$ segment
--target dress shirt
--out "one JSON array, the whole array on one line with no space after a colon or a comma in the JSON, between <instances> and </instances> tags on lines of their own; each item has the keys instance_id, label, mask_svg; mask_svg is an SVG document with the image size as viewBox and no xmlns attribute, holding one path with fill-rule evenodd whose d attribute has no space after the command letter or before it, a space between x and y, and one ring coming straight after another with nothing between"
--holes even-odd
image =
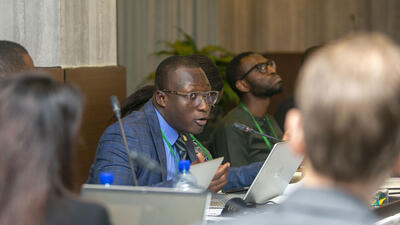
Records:
<instances>
[{"instance_id":1,"label":"dress shirt","mask_svg":"<svg viewBox=\"0 0 400 225\"><path fill-rule=\"evenodd\" d=\"M179 155L176 150L174 145L179 136L179 135L176 130L169 125L155 107L154 108L155 112L156 112L160 127L169 143L172 147L174 151L176 156L179 157ZM177 176L179 172L177 163L173 155L170 150L168 145L164 139L163 137L163 141L165 150L166 157L167 171L167 181L171 180L176 176Z\"/></svg>"}]
</instances>

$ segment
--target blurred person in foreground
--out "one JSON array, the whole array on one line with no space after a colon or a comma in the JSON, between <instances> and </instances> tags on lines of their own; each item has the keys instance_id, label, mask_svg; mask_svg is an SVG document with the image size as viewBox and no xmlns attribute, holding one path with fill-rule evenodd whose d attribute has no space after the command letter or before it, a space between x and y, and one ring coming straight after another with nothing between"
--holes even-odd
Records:
<instances>
[{"instance_id":1,"label":"blurred person in foreground","mask_svg":"<svg viewBox=\"0 0 400 225\"><path fill-rule=\"evenodd\" d=\"M284 203L264 213L243 218L230 224L328 224L372 224L378 220L368 206L373 194L391 173L400 170L400 51L399 47L383 35L375 33L363 33L352 35L327 45L316 51L301 70L294 99L299 107L288 112L286 127L290 132L289 142L293 150L299 154L305 154L307 164L303 187L294 192Z\"/></svg>"},{"instance_id":2,"label":"blurred person in foreground","mask_svg":"<svg viewBox=\"0 0 400 225\"><path fill-rule=\"evenodd\" d=\"M295 107L293 94L292 94L280 103L278 108L274 114L274 117L280 128L284 131L284 124L287 112L291 109ZM317 50L323 46L324 45L314 45L305 50L301 58L300 68L302 66L307 59L309 57Z\"/></svg>"},{"instance_id":3,"label":"blurred person in foreground","mask_svg":"<svg viewBox=\"0 0 400 225\"><path fill-rule=\"evenodd\" d=\"M0 168L0 225L53 224L91 224L108 225L109 221L107 213L103 207L90 203L86 203L79 200L70 192L72 185L72 150L77 132L79 128L82 109L80 93L73 87L59 83L45 76L36 74L23 74L0 80L0 143L1 147Z\"/></svg>"}]
</instances>

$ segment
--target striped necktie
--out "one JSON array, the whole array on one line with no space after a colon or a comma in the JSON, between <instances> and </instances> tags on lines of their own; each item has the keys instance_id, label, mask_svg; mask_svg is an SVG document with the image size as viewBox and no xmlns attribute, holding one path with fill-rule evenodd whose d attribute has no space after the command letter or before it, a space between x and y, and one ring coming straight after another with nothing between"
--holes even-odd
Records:
<instances>
[{"instance_id":1,"label":"striped necktie","mask_svg":"<svg viewBox=\"0 0 400 225\"><path fill-rule=\"evenodd\" d=\"M185 135L181 134L178 138L174 144L175 148L179 155L181 161L182 160L186 160L187 156L187 147L185 141L186 143L187 139Z\"/></svg>"}]
</instances>

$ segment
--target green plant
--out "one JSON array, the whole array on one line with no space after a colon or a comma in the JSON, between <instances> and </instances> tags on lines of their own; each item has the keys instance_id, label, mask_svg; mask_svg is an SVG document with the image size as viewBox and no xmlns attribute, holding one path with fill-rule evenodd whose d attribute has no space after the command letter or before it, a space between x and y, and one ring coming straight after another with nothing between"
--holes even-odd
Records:
<instances>
[{"instance_id":1,"label":"green plant","mask_svg":"<svg viewBox=\"0 0 400 225\"><path fill-rule=\"evenodd\" d=\"M153 53L155 55L161 56L168 55L187 55L198 54L206 56L210 58L217 66L224 80L223 96L218 106L220 106L224 114L237 105L239 101L239 99L235 92L232 90L226 80L226 67L231 60L235 56L230 52L221 46L211 45L207 45L200 49L198 48L196 43L191 36L182 30L183 29L178 28L179 32L183 35L183 40L176 40L175 42L163 41L167 48L167 50L164 50ZM154 79L155 75L155 72L153 72L147 76L147 80Z\"/></svg>"}]
</instances>

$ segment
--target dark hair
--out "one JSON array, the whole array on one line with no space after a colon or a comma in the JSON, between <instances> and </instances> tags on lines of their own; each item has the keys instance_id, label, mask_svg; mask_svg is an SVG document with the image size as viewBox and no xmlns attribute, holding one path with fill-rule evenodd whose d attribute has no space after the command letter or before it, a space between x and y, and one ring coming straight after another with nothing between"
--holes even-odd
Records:
<instances>
[{"instance_id":1,"label":"dark hair","mask_svg":"<svg viewBox=\"0 0 400 225\"><path fill-rule=\"evenodd\" d=\"M69 85L65 85L41 74L24 74L0 80L0 143L1 147L0 168L0 224L11 224L15 225L30 224L40 224L44 218L49 198L53 196L62 196L69 193L68 188L72 187L71 165L73 157L72 152L73 144L79 127L81 116L81 97L79 91Z\"/></svg>"},{"instance_id":2,"label":"dark hair","mask_svg":"<svg viewBox=\"0 0 400 225\"><path fill-rule=\"evenodd\" d=\"M21 45L17 43L9 41L1 40L0 41L0 75L3 75L9 73L20 72L22 71L31 69L26 63L25 58L24 60L24 55L28 55L30 58L28 51Z\"/></svg>"},{"instance_id":3,"label":"dark hair","mask_svg":"<svg viewBox=\"0 0 400 225\"><path fill-rule=\"evenodd\" d=\"M205 73L208 79L211 86L211 89L215 91L220 91L223 89L224 83L223 79L218 68L213 61L209 58L203 55L190 55L189 57L199 65Z\"/></svg>"},{"instance_id":4,"label":"dark hair","mask_svg":"<svg viewBox=\"0 0 400 225\"><path fill-rule=\"evenodd\" d=\"M236 81L247 71L243 71L240 61L241 61L241 59L250 55L255 54L254 52L244 52L234 57L228 65L226 71L226 78L231 88L232 88L240 97L241 93L236 87Z\"/></svg>"},{"instance_id":5,"label":"dark hair","mask_svg":"<svg viewBox=\"0 0 400 225\"><path fill-rule=\"evenodd\" d=\"M139 110L152 96L155 90L155 86L153 85L147 85L127 97L123 103L121 107L121 117L123 117L131 113L131 112Z\"/></svg>"},{"instance_id":6,"label":"dark hair","mask_svg":"<svg viewBox=\"0 0 400 225\"><path fill-rule=\"evenodd\" d=\"M156 70L155 79L155 86L157 90L165 88L166 83L169 79L169 75L171 72L175 72L179 67L192 68L197 68L200 66L190 58L187 56L178 56L174 55L167 58L162 61L159 65Z\"/></svg>"}]
</instances>

